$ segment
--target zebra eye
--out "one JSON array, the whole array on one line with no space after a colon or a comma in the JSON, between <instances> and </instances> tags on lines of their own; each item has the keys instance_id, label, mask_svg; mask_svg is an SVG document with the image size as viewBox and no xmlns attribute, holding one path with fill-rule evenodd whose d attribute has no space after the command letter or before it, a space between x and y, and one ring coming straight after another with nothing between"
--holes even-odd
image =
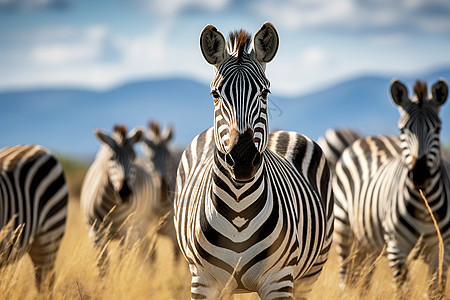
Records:
<instances>
[{"instance_id":1,"label":"zebra eye","mask_svg":"<svg viewBox=\"0 0 450 300\"><path fill-rule=\"evenodd\" d=\"M270 90L269 89L265 89L261 92L261 96L263 99L267 99L268 95L270 92Z\"/></svg>"},{"instance_id":2,"label":"zebra eye","mask_svg":"<svg viewBox=\"0 0 450 300\"><path fill-rule=\"evenodd\" d=\"M214 100L216 100L220 98L220 94L215 90L211 92L212 97L213 95Z\"/></svg>"}]
</instances>

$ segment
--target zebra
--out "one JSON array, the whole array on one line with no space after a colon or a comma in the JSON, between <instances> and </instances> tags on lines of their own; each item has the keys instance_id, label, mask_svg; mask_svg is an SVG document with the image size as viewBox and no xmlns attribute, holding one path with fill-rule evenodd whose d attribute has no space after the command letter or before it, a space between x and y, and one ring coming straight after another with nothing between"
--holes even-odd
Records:
<instances>
[{"instance_id":1,"label":"zebra","mask_svg":"<svg viewBox=\"0 0 450 300\"><path fill-rule=\"evenodd\" d=\"M334 172L336 164L341 155L346 147L350 145L356 140L362 137L360 133L355 130L350 128L343 127L341 128L331 128L326 131L325 134L316 141L323 151L327 159L330 169Z\"/></svg>"},{"instance_id":2,"label":"zebra","mask_svg":"<svg viewBox=\"0 0 450 300\"><path fill-rule=\"evenodd\" d=\"M407 87L398 80L392 80L390 88L390 92L393 103L398 107L400 114L398 125L400 136L382 136L366 137L358 140L345 150L336 166L336 176L333 181L333 188L336 198L335 209L337 254L342 265L340 269L342 287L355 285L355 281L349 274L358 274L361 268L356 267L351 270L344 262L349 258L351 242L356 241L358 249L355 259L355 266L360 266L363 260L369 265L374 262L375 254L386 254L393 277L393 282L399 296L406 295L408 275L407 257L417 258L421 251L425 262L429 265L428 278L430 282L428 293L431 298L444 294L449 259L450 233L450 207L448 203L450 192L450 163L441 157L439 132L441 127L441 122L438 114L448 95L448 86L444 80L440 80L432 86L431 95L427 94L426 82L417 81L414 87L414 97L409 98ZM442 277L438 279L438 236L419 189L423 191L437 221L445 246ZM366 278L364 283L367 287L371 279L371 272Z\"/></svg>"},{"instance_id":3,"label":"zebra","mask_svg":"<svg viewBox=\"0 0 450 300\"><path fill-rule=\"evenodd\" d=\"M305 297L318 277L327 258L332 239L333 223L333 202L330 171L320 147L308 137L289 131L268 132L267 105L270 84L265 75L265 65L275 57L279 43L278 33L272 23L266 22L253 37L253 51L248 51L251 36L243 30L230 33L228 47L224 37L213 25L207 25L200 35L200 47L205 60L214 67L215 76L211 84L211 93L214 103L214 126L197 135L184 151L178 168L174 220L180 249L189 264L192 277L191 288L191 299L219 299L224 293L257 292L261 299L294 299L294 281L298 280L295 293Z\"/></svg>"},{"instance_id":4,"label":"zebra","mask_svg":"<svg viewBox=\"0 0 450 300\"><path fill-rule=\"evenodd\" d=\"M134 130L127 135L127 128L123 125L115 125L111 136L98 129L94 130L95 135L101 144L95 159L89 168L84 179L81 190L80 202L82 215L86 224L90 227L89 235L95 246L100 252L100 258L98 263L103 275L107 261L107 242L111 240L121 240L122 245L127 238L129 247L138 241L142 241L145 250L146 236L151 223L152 199L159 197L158 189L153 188L159 184L146 170L142 162L138 159L133 146L137 143L142 141L144 134L142 127Z\"/></svg>"},{"instance_id":5,"label":"zebra","mask_svg":"<svg viewBox=\"0 0 450 300\"><path fill-rule=\"evenodd\" d=\"M148 127L149 131L148 137L144 137L144 142L142 148L145 158L145 165L149 173L158 177L159 187L160 191L159 195L160 199L155 199L156 203L152 212L157 220L165 219L158 229L158 233L170 238L173 246L174 257L177 261L179 257L179 250L173 221L173 204L175 192L176 176L177 168L183 151L171 148L170 143L173 137L173 128L170 126L161 131L159 124L155 122L150 122Z\"/></svg>"},{"instance_id":6,"label":"zebra","mask_svg":"<svg viewBox=\"0 0 450 300\"><path fill-rule=\"evenodd\" d=\"M39 145L17 145L4 148L0 150L0 231L0 266L4 266L28 253L35 267L35 284L41 292L45 284L50 288L54 285L54 267L58 250L65 232L68 201L68 189L62 165L50 151Z\"/></svg>"}]
</instances>

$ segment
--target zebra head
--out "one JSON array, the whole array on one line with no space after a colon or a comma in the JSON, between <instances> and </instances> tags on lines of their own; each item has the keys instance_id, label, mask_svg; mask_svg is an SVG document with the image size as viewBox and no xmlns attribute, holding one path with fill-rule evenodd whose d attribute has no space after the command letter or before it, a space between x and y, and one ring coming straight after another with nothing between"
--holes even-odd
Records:
<instances>
[{"instance_id":1,"label":"zebra head","mask_svg":"<svg viewBox=\"0 0 450 300\"><path fill-rule=\"evenodd\" d=\"M397 80L394 80L391 84L391 96L394 103L399 109L401 115L398 124L398 126L401 132L400 136L402 151L402 158L405 165L409 171L409 176L416 188L424 188L429 182L432 177L438 170L441 162L440 134L441 121L438 115L441 105L445 103L448 95L448 86L444 80L440 80L434 84L431 91L431 95L427 94L426 82L417 81L414 88L414 97L410 99L405 85Z\"/></svg>"},{"instance_id":2,"label":"zebra head","mask_svg":"<svg viewBox=\"0 0 450 300\"><path fill-rule=\"evenodd\" d=\"M120 125L114 127L112 136L107 135L106 133L96 128L94 132L98 139L103 145L105 149L106 157L103 158L107 160L106 165L108 179L113 188L123 201L127 201L132 194L134 182L136 181L136 154L133 148L134 144L142 140L143 136L143 130L139 128L129 133L131 134L127 138L127 127Z\"/></svg>"},{"instance_id":3,"label":"zebra head","mask_svg":"<svg viewBox=\"0 0 450 300\"><path fill-rule=\"evenodd\" d=\"M149 127L149 136L144 138L143 151L146 157L146 164L152 171L156 171L160 175L162 179L166 178L167 174L167 166L170 159L170 151L169 144L173 137L173 130L171 126L166 128L161 132L159 125L154 122L150 122Z\"/></svg>"},{"instance_id":4,"label":"zebra head","mask_svg":"<svg viewBox=\"0 0 450 300\"><path fill-rule=\"evenodd\" d=\"M279 43L278 33L271 23L266 22L254 36L252 51L248 51L250 40L250 35L242 30L230 33L228 46L224 37L213 25L207 25L203 30L200 37L200 47L205 60L210 64L214 66L215 76L211 84L211 94L214 100L214 136L220 162L229 172L233 179L240 181L248 181L254 177L262 162L261 153L265 150L268 140L267 101L270 84L265 75L265 65L273 59L277 51Z\"/></svg>"}]
</instances>

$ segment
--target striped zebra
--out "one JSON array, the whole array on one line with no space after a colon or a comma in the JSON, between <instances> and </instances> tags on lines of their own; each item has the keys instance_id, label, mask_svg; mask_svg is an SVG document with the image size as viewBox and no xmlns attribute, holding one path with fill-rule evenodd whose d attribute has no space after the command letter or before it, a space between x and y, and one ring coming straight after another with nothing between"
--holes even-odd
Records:
<instances>
[{"instance_id":1,"label":"striped zebra","mask_svg":"<svg viewBox=\"0 0 450 300\"><path fill-rule=\"evenodd\" d=\"M68 199L68 190L62 166L49 151L38 145L19 145L0 149L0 230L0 266L3 266L28 253L35 267L35 277L37 286L40 290L45 283L52 287L54 279L53 270L58 250L65 231Z\"/></svg>"},{"instance_id":2,"label":"striped zebra","mask_svg":"<svg viewBox=\"0 0 450 300\"><path fill-rule=\"evenodd\" d=\"M107 258L107 251L106 246L108 241L114 239L124 242L125 238L129 241L129 246L146 236L151 222L152 200L159 196L158 190L154 188L156 184L137 157L133 147L136 143L142 141L144 134L141 128L134 130L127 135L127 128L122 125L116 125L111 136L97 128L94 132L101 145L94 161L89 168L82 185L80 202L82 215L86 223L91 227L90 234L95 246L101 251L99 265L102 269Z\"/></svg>"},{"instance_id":3,"label":"striped zebra","mask_svg":"<svg viewBox=\"0 0 450 300\"><path fill-rule=\"evenodd\" d=\"M296 284L296 295L305 297L318 277L327 258L331 243L333 227L333 205L330 172L321 149L309 138L294 132L279 131L268 134L267 103L270 84L265 75L265 65L272 60L278 49L279 41L277 32L273 25L267 21L254 36L252 52L248 51L251 36L243 30L230 33L228 47L222 34L213 25L207 25L200 35L200 47L206 61L214 66L215 76L211 84L211 93L214 100L214 126L195 137L183 154L178 170L174 220L180 247L189 264L192 276L191 299L219 299L224 293L257 292L261 299L294 299L294 281L299 280Z\"/></svg>"},{"instance_id":4,"label":"striped zebra","mask_svg":"<svg viewBox=\"0 0 450 300\"><path fill-rule=\"evenodd\" d=\"M352 241L356 241L358 249L353 269L344 263L340 270L343 288L346 284L355 285L355 280L349 274L360 274L361 261L365 261L367 265L373 264L375 254L379 254L385 250L399 295L406 295L408 274L407 256L411 253L422 252L424 260L429 266L428 278L430 282L428 293L430 297L437 297L444 292L449 259L450 233L450 207L448 202L450 194L450 163L442 159L439 135L441 123L438 113L448 94L448 87L444 80L440 80L432 86L431 95L427 94L426 84L419 81L414 85L414 98L409 98L407 88L401 82L394 80L391 84L390 92L394 104L398 107L400 114L398 125L400 132L400 138L393 136L384 136L368 137L358 140L345 150L336 167L336 177L333 182L333 189L336 197L335 214L337 219L335 223L337 250L340 262L343 263L349 258ZM435 228L419 191L423 191L436 219L444 241L445 253L442 277L438 279L438 240ZM366 286L370 281L370 273L366 279ZM437 285L440 279L443 285Z\"/></svg>"},{"instance_id":5,"label":"striped zebra","mask_svg":"<svg viewBox=\"0 0 450 300\"><path fill-rule=\"evenodd\" d=\"M163 218L165 219L158 229L158 234L166 236L170 238L172 242L175 259L179 258L179 250L173 221L173 205L175 190L177 167L181 157L182 151L172 148L170 144L173 137L173 131L172 127L168 127L161 131L160 126L155 122L150 122L149 127L149 132L148 137L145 137L142 149L145 157L145 165L149 173L159 178L158 182L160 183L159 187L160 191L159 195L159 199L155 199L155 203L153 211L154 218L160 220Z\"/></svg>"},{"instance_id":6,"label":"striped zebra","mask_svg":"<svg viewBox=\"0 0 450 300\"><path fill-rule=\"evenodd\" d=\"M333 173L334 172L336 164L341 155L345 149L355 141L361 137L360 133L350 128L331 128L327 130L323 136L319 137L317 142L323 151L328 163L328 164Z\"/></svg>"}]
</instances>

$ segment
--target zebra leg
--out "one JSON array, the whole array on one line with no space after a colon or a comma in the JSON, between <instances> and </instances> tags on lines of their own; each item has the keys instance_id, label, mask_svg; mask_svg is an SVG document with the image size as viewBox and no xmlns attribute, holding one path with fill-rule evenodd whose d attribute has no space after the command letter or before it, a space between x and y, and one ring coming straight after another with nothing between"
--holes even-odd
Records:
<instances>
[{"instance_id":1,"label":"zebra leg","mask_svg":"<svg viewBox=\"0 0 450 300\"><path fill-rule=\"evenodd\" d=\"M370 284L374 273L376 261L376 256L366 250L362 250L357 256L354 261L354 269L357 270L352 276L356 281L355 285L357 285L361 282L362 285L360 289L360 294L361 298L366 297L370 288Z\"/></svg>"},{"instance_id":2,"label":"zebra leg","mask_svg":"<svg viewBox=\"0 0 450 300\"><path fill-rule=\"evenodd\" d=\"M448 260L444 258L444 260L442 263L442 274L439 279L439 258L435 255L432 260L428 266L428 283L429 281L428 290L428 295L429 299L437 300L438 299L444 299L445 295L446 282L447 278L448 264Z\"/></svg>"},{"instance_id":3,"label":"zebra leg","mask_svg":"<svg viewBox=\"0 0 450 300\"><path fill-rule=\"evenodd\" d=\"M355 239L349 223L348 216L346 210L341 207L340 203L337 200L335 203L335 224L334 241L336 245L336 252L338 257L339 267L340 283L339 285L342 291L345 290L347 284L349 280L349 259L352 249L352 245Z\"/></svg>"},{"instance_id":4,"label":"zebra leg","mask_svg":"<svg viewBox=\"0 0 450 300\"><path fill-rule=\"evenodd\" d=\"M104 230L96 230L92 227L89 234L94 243L94 247L97 252L97 266L99 270L100 277L105 277L109 266L108 247L108 232Z\"/></svg>"},{"instance_id":5,"label":"zebra leg","mask_svg":"<svg viewBox=\"0 0 450 300\"><path fill-rule=\"evenodd\" d=\"M262 300L287 299L294 299L294 290L294 285L293 272L292 268L286 267L277 273L267 276L263 281L258 290L258 293L261 299ZM296 299L306 299L305 297L308 291L308 282L313 281L311 278L302 279L302 280L298 282L300 287L299 296L295 298Z\"/></svg>"},{"instance_id":6,"label":"zebra leg","mask_svg":"<svg viewBox=\"0 0 450 300\"><path fill-rule=\"evenodd\" d=\"M50 292L53 288L54 282L54 267L56 259L57 254L63 234L62 232L61 235L56 237L47 235L40 235L35 238L30 247L29 254L33 263L35 267L35 277L36 285L39 291L42 291L46 286Z\"/></svg>"},{"instance_id":7,"label":"zebra leg","mask_svg":"<svg viewBox=\"0 0 450 300\"><path fill-rule=\"evenodd\" d=\"M399 246L395 240L388 240L387 245L386 251L389 264L389 266L393 275L393 281L397 296L398 299L410 299L409 295L408 280L408 268L406 264L407 255L410 251L407 251L403 248Z\"/></svg>"},{"instance_id":8,"label":"zebra leg","mask_svg":"<svg viewBox=\"0 0 450 300\"><path fill-rule=\"evenodd\" d=\"M200 274L199 270L194 264L189 265L192 276L191 287L191 300L198 299L208 299L213 300L221 299L225 291L226 285L221 285L219 286L218 282L211 277L206 274Z\"/></svg>"}]
</instances>

